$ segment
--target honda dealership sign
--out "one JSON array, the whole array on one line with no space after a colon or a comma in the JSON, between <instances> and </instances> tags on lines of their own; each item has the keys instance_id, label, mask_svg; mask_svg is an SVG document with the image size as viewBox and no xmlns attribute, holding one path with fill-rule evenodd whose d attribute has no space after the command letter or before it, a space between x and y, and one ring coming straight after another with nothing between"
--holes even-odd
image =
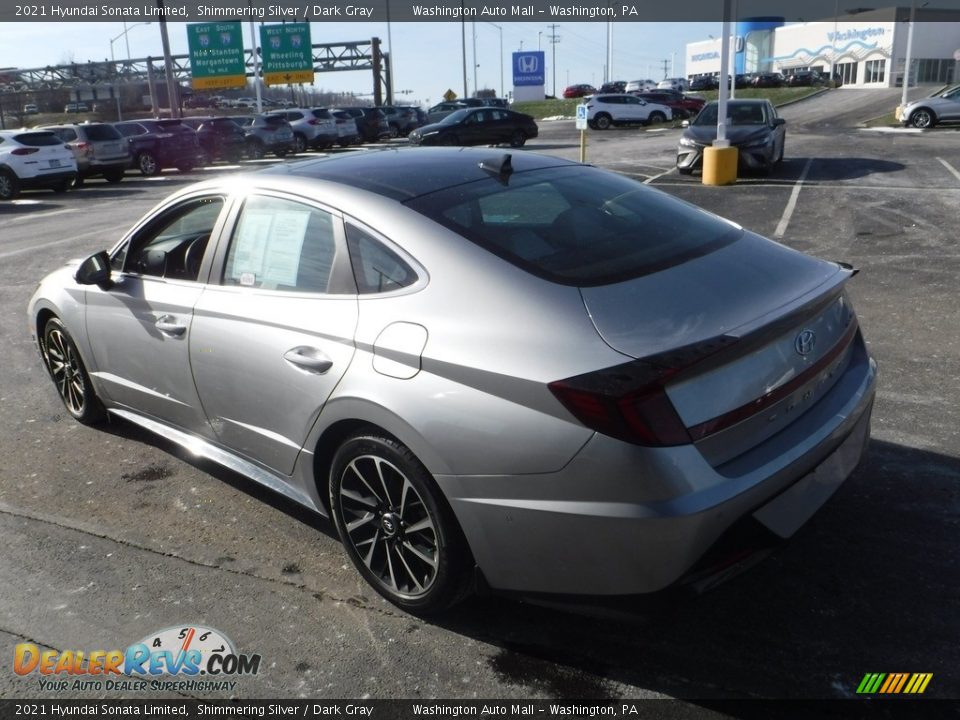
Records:
<instances>
[{"instance_id":1,"label":"honda dealership sign","mask_svg":"<svg viewBox=\"0 0 960 720\"><path fill-rule=\"evenodd\" d=\"M514 95L513 100L544 100L545 72L545 53L541 51L522 51L513 53L512 58Z\"/></svg>"},{"instance_id":2,"label":"honda dealership sign","mask_svg":"<svg viewBox=\"0 0 960 720\"><path fill-rule=\"evenodd\" d=\"M533 86L543 86L545 82L545 73L544 52L540 51L530 52L513 52L513 83L514 87Z\"/></svg>"}]
</instances>

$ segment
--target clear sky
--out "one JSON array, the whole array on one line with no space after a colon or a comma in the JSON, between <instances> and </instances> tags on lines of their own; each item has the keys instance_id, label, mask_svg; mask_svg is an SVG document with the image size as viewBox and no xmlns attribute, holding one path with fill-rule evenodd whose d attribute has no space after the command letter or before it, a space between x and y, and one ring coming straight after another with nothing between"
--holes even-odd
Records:
<instances>
[{"instance_id":1,"label":"clear sky","mask_svg":"<svg viewBox=\"0 0 960 720\"><path fill-rule=\"evenodd\" d=\"M463 95L463 58L460 23L394 22L389 30L393 45L395 102L437 103L447 89ZM34 68L59 63L110 59L112 42L116 59L127 56L122 22L0 23L0 67ZM675 60L674 75L685 75L683 64L686 42L706 39L708 34L719 35L721 23L623 23L613 23L613 79L664 78L663 60ZM603 82L607 48L607 26L604 22L560 24L556 31L556 86L559 94L567 84ZM476 86L501 90L500 31L488 22L465 23L466 34L468 90L474 92L473 27L476 33ZM547 52L547 93L553 90L552 48L549 40L550 28L537 23L502 23L504 87L510 91L511 51L537 49L538 44ZM387 51L387 23L313 23L311 29L313 43L345 42L380 37ZM317 88L371 95L373 81L368 71L316 73L314 84ZM162 56L159 24L139 25L128 24L131 57ZM175 55L188 52L185 24L168 23L171 50ZM244 21L244 34L249 46L249 25Z\"/></svg>"}]
</instances>

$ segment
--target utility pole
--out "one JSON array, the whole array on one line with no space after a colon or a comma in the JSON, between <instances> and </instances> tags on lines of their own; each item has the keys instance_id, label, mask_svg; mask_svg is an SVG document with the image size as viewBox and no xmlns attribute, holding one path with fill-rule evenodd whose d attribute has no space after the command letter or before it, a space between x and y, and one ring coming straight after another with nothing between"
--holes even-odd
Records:
<instances>
[{"instance_id":1,"label":"utility pole","mask_svg":"<svg viewBox=\"0 0 960 720\"><path fill-rule=\"evenodd\" d=\"M463 81L463 96L464 98L468 97L467 73L466 56L467 58L466 49L465 20L463 14L464 4L463 0L461 0L461 25L462 47L462 59Z\"/></svg>"},{"instance_id":2,"label":"utility pole","mask_svg":"<svg viewBox=\"0 0 960 720\"><path fill-rule=\"evenodd\" d=\"M560 26L557 24L548 25L551 31L551 35L548 35L548 39L552 46L552 81L553 89L552 93L555 99L556 97L556 46L560 41L560 36L556 33L556 29Z\"/></svg>"},{"instance_id":3,"label":"utility pole","mask_svg":"<svg viewBox=\"0 0 960 720\"><path fill-rule=\"evenodd\" d=\"M663 66L663 77L665 80L668 76L668 69L670 61L670 59L665 59L661 61Z\"/></svg>"},{"instance_id":4,"label":"utility pole","mask_svg":"<svg viewBox=\"0 0 960 720\"><path fill-rule=\"evenodd\" d=\"M168 101L170 108L170 118L180 118L178 101L179 97L178 88L174 78L172 60L166 24L166 20L165 9L163 0L156 0L156 5L160 14L159 20L162 44L163 49Z\"/></svg>"}]
</instances>

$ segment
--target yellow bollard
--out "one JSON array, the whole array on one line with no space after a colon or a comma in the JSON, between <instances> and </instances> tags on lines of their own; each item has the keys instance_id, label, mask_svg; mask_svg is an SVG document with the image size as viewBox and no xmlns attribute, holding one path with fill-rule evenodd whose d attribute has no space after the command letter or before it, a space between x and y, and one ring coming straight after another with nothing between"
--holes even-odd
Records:
<instances>
[{"instance_id":1,"label":"yellow bollard","mask_svg":"<svg viewBox=\"0 0 960 720\"><path fill-rule=\"evenodd\" d=\"M713 146L704 148L702 179L702 184L716 186L734 184L737 179L738 151L736 147L721 147Z\"/></svg>"}]
</instances>

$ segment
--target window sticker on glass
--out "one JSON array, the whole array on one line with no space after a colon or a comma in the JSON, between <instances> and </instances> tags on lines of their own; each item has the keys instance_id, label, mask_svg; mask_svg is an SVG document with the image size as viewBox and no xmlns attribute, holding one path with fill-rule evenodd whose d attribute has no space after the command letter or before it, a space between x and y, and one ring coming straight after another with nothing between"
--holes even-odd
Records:
<instances>
[{"instance_id":1,"label":"window sticker on glass","mask_svg":"<svg viewBox=\"0 0 960 720\"><path fill-rule=\"evenodd\" d=\"M260 285L265 287L296 286L301 253L310 215L310 210L275 210L268 212L248 209L243 216L234 241L235 246L228 273L230 279L244 286Z\"/></svg>"}]
</instances>

